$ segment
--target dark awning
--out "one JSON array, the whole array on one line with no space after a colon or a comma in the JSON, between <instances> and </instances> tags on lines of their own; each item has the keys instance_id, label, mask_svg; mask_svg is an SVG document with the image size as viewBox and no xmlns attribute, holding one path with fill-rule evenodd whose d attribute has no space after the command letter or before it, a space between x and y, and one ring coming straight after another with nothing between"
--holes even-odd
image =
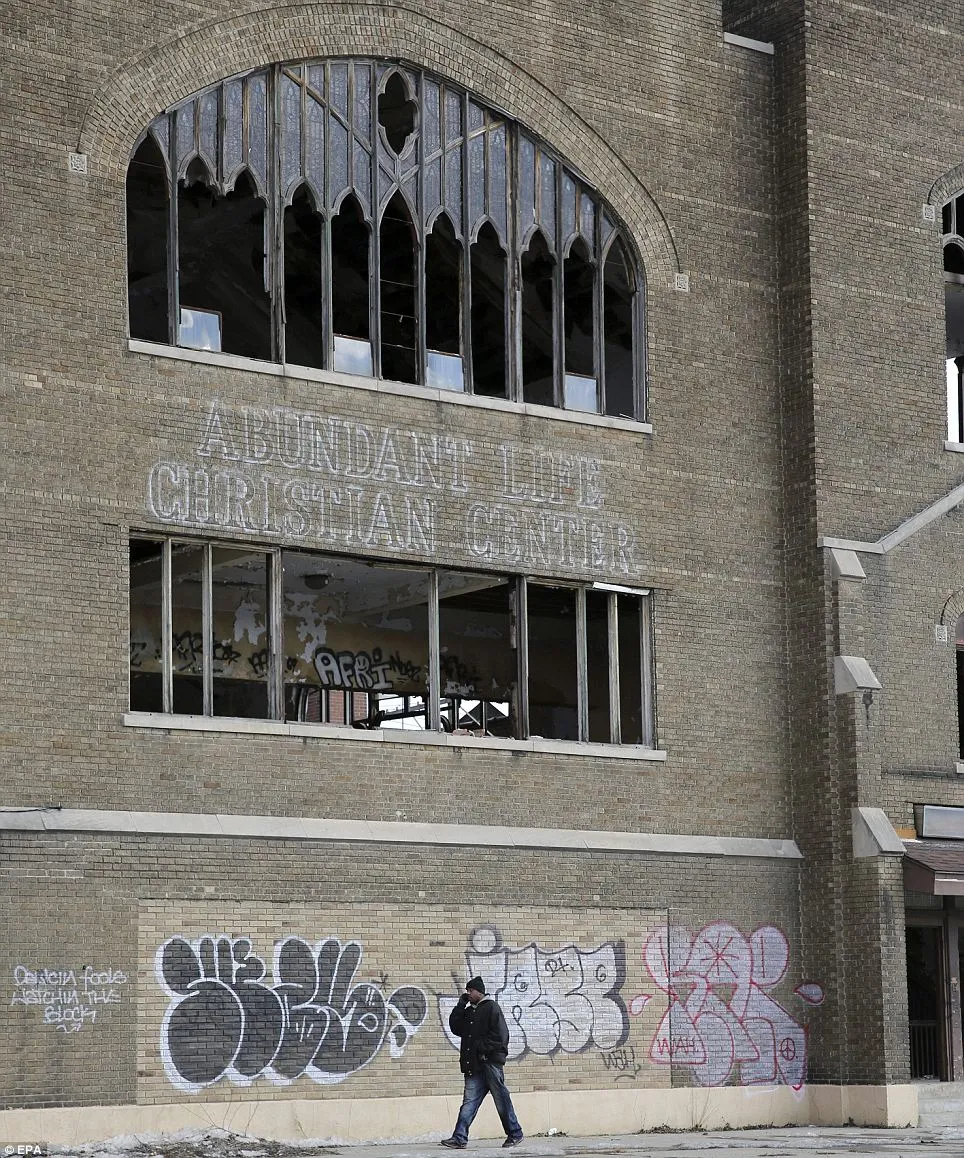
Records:
<instances>
[{"instance_id":1,"label":"dark awning","mask_svg":"<svg viewBox=\"0 0 964 1158\"><path fill-rule=\"evenodd\" d=\"M905 855L904 862L904 878L906 888L913 891L941 896L964 896L964 840L904 840Z\"/></svg>"}]
</instances>

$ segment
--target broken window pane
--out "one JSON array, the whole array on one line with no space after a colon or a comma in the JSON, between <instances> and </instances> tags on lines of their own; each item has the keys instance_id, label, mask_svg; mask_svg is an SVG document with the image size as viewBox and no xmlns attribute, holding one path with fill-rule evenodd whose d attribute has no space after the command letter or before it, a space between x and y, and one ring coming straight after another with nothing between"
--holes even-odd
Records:
<instances>
[{"instance_id":1,"label":"broken window pane","mask_svg":"<svg viewBox=\"0 0 964 1158\"><path fill-rule=\"evenodd\" d=\"M212 548L211 647L213 683L212 711L215 716L223 716L266 719L270 717L268 687L272 641L270 637L267 609L268 560L264 553L216 547Z\"/></svg>"},{"instance_id":2,"label":"broken window pane","mask_svg":"<svg viewBox=\"0 0 964 1158\"><path fill-rule=\"evenodd\" d=\"M511 579L444 572L439 575L439 656L443 730L479 736L517 737L517 655L513 634L513 602L515 581Z\"/></svg>"},{"instance_id":3,"label":"broken window pane","mask_svg":"<svg viewBox=\"0 0 964 1158\"><path fill-rule=\"evenodd\" d=\"M588 738L591 742L604 743L611 741L609 616L610 594L589 590L586 594L587 670L589 718L589 733Z\"/></svg>"},{"instance_id":4,"label":"broken window pane","mask_svg":"<svg viewBox=\"0 0 964 1158\"><path fill-rule=\"evenodd\" d=\"M417 382L415 230L406 202L400 193L396 193L385 209L381 226L381 277L380 281L381 321L381 372L383 378L406 382Z\"/></svg>"},{"instance_id":5,"label":"broken window pane","mask_svg":"<svg viewBox=\"0 0 964 1158\"><path fill-rule=\"evenodd\" d=\"M565 260L563 270L564 298L565 408L594 412L598 411L598 393L594 365L594 269L587 250L581 241L576 241Z\"/></svg>"},{"instance_id":6,"label":"broken window pane","mask_svg":"<svg viewBox=\"0 0 964 1158\"><path fill-rule=\"evenodd\" d=\"M643 627L641 601L638 596L617 594L620 713L620 743L641 745L644 741L643 715L642 634Z\"/></svg>"},{"instance_id":7,"label":"broken window pane","mask_svg":"<svg viewBox=\"0 0 964 1158\"><path fill-rule=\"evenodd\" d=\"M129 544L130 588L130 709L134 711L163 712L162 616L163 543L133 538Z\"/></svg>"},{"instance_id":8,"label":"broken window pane","mask_svg":"<svg viewBox=\"0 0 964 1158\"><path fill-rule=\"evenodd\" d=\"M168 223L169 215L168 180L160 148L149 133L132 157L127 174L127 237L129 314L130 337L165 344L170 340L168 317Z\"/></svg>"},{"instance_id":9,"label":"broken window pane","mask_svg":"<svg viewBox=\"0 0 964 1158\"><path fill-rule=\"evenodd\" d=\"M232 192L221 198L210 185L207 171L195 160L178 188L180 302L183 308L220 314L222 351L264 360L271 357L270 297L265 288L265 208L247 172L240 175Z\"/></svg>"},{"instance_id":10,"label":"broken window pane","mask_svg":"<svg viewBox=\"0 0 964 1158\"><path fill-rule=\"evenodd\" d=\"M391 75L378 99L378 120L385 133L388 144L395 153L399 155L404 152L409 137L415 132L416 103L410 99L407 87L401 74L395 70Z\"/></svg>"},{"instance_id":11,"label":"broken window pane","mask_svg":"<svg viewBox=\"0 0 964 1158\"><path fill-rule=\"evenodd\" d=\"M322 310L322 222L306 189L302 187L297 191L291 205L286 208L284 219L285 337L285 361L299 365L320 368L324 367L324 340Z\"/></svg>"},{"instance_id":12,"label":"broken window pane","mask_svg":"<svg viewBox=\"0 0 964 1158\"><path fill-rule=\"evenodd\" d=\"M507 397L506 352L506 313L505 309L506 257L494 228L487 222L480 230L477 241L471 246L471 320L472 384L474 393L491 397Z\"/></svg>"},{"instance_id":13,"label":"broken window pane","mask_svg":"<svg viewBox=\"0 0 964 1158\"><path fill-rule=\"evenodd\" d=\"M611 247L604 268L603 306L605 387L606 413L612 416L635 417L633 330L634 289L624 247L618 239Z\"/></svg>"},{"instance_id":14,"label":"broken window pane","mask_svg":"<svg viewBox=\"0 0 964 1158\"><path fill-rule=\"evenodd\" d=\"M959 753L964 759L964 615L958 618L956 629L956 662L957 684L957 697L959 736Z\"/></svg>"},{"instance_id":15,"label":"broken window pane","mask_svg":"<svg viewBox=\"0 0 964 1158\"><path fill-rule=\"evenodd\" d=\"M536 232L521 260L522 293L522 360L523 398L525 402L551 406L555 401L554 378L554 262L542 233Z\"/></svg>"},{"instance_id":16,"label":"broken window pane","mask_svg":"<svg viewBox=\"0 0 964 1158\"><path fill-rule=\"evenodd\" d=\"M186 544L173 543L171 554L171 621L173 688L173 711L178 714L202 715L204 711L203 692L203 670L204 648L203 625L203 584L205 548Z\"/></svg>"},{"instance_id":17,"label":"broken window pane","mask_svg":"<svg viewBox=\"0 0 964 1158\"><path fill-rule=\"evenodd\" d=\"M283 556L285 715L288 720L316 720L368 728L425 729L428 691L428 614L429 574L425 571L386 566L354 560L287 552Z\"/></svg>"},{"instance_id":18,"label":"broken window pane","mask_svg":"<svg viewBox=\"0 0 964 1158\"><path fill-rule=\"evenodd\" d=\"M948 243L944 249L944 260L947 396L948 414L948 437L951 441L964 442L964 248L955 243Z\"/></svg>"},{"instance_id":19,"label":"broken window pane","mask_svg":"<svg viewBox=\"0 0 964 1158\"><path fill-rule=\"evenodd\" d=\"M566 740L578 740L578 670L576 646L576 592L572 589L546 586L529 582L527 586L528 682L529 730L532 736Z\"/></svg>"},{"instance_id":20,"label":"broken window pane","mask_svg":"<svg viewBox=\"0 0 964 1158\"><path fill-rule=\"evenodd\" d=\"M350 195L343 202L339 213L332 220L331 231L332 301L332 322L334 334L334 369L349 373L369 375L373 373L370 337L370 307L369 264L370 234L357 199Z\"/></svg>"},{"instance_id":21,"label":"broken window pane","mask_svg":"<svg viewBox=\"0 0 964 1158\"><path fill-rule=\"evenodd\" d=\"M462 250L447 215L441 214L426 241L425 267L427 372L426 385L442 389L462 390L464 386L461 347Z\"/></svg>"}]
</instances>

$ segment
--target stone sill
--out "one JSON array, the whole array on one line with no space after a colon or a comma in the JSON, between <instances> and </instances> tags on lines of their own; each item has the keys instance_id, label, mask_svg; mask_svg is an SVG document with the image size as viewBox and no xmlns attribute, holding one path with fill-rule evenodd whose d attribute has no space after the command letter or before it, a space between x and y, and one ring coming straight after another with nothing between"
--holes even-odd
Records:
<instances>
[{"instance_id":1,"label":"stone sill","mask_svg":"<svg viewBox=\"0 0 964 1158\"><path fill-rule=\"evenodd\" d=\"M462 748L476 748L488 750L657 762L667 760L667 752L634 745L613 745L554 740L536 737L525 740L516 740L421 731L356 729L339 725L256 720L228 717L212 717L141 712L127 712L123 718L124 726L159 731L188 731L208 733L289 736L287 737Z\"/></svg>"},{"instance_id":2,"label":"stone sill","mask_svg":"<svg viewBox=\"0 0 964 1158\"><path fill-rule=\"evenodd\" d=\"M485 397L325 370L291 364L270 362L217 352L188 349L134 339L130 339L127 346L131 352L209 366L245 370L249 372L360 389L378 393L415 398L501 412L517 416L521 415L652 436L652 423Z\"/></svg>"}]
</instances>

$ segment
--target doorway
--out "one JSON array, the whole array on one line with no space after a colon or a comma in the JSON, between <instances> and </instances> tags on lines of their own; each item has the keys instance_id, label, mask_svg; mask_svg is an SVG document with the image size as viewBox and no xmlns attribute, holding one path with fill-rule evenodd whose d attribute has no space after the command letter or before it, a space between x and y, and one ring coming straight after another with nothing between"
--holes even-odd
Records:
<instances>
[{"instance_id":1,"label":"doorway","mask_svg":"<svg viewBox=\"0 0 964 1158\"><path fill-rule=\"evenodd\" d=\"M943 909L916 913L908 912L905 934L911 1079L917 1081L961 1081L964 1077L964 1032L962 1028L960 992L961 965L964 958L964 913L949 906Z\"/></svg>"}]
</instances>

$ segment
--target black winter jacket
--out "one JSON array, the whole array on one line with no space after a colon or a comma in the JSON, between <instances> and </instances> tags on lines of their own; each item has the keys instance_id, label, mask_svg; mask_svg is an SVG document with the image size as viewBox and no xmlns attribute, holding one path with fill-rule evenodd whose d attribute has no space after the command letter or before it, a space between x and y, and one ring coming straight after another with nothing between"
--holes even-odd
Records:
<instances>
[{"instance_id":1,"label":"black winter jacket","mask_svg":"<svg viewBox=\"0 0 964 1158\"><path fill-rule=\"evenodd\" d=\"M509 1034L507 1024L501 1009L493 997L487 995L474 1007L463 997L450 1014L449 1025L452 1033L460 1038L460 1069L465 1074L476 1073L483 1061L503 1067L507 1058L509 1042Z\"/></svg>"}]
</instances>

